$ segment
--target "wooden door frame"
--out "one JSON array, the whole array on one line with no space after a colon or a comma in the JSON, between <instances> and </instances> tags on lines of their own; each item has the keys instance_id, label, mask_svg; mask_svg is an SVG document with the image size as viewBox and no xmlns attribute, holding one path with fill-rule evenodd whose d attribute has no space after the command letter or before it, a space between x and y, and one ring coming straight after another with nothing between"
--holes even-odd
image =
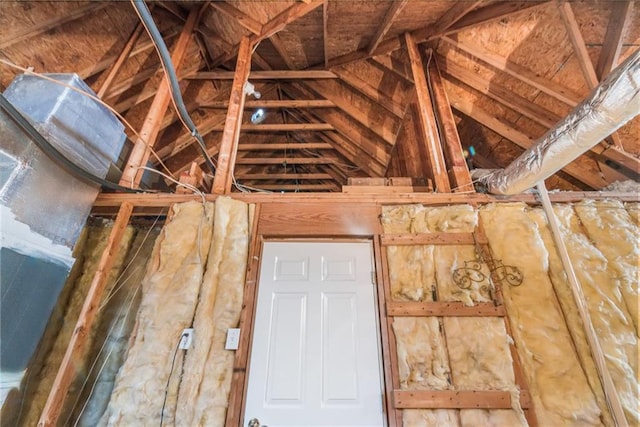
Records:
<instances>
[{"instance_id":1,"label":"wooden door frame","mask_svg":"<svg viewBox=\"0 0 640 427\"><path fill-rule=\"evenodd\" d=\"M384 276L382 269L379 239L377 234L366 236L335 235L293 236L267 236L260 234L255 234L252 239L250 247L243 301L243 311L241 315L240 327L241 331L239 347L235 359L225 426L241 426L244 416L249 376L249 368L258 296L258 289L264 244L268 242L286 241L293 242L331 243L365 242L371 245L372 266L375 270L375 284L374 295L376 307L375 313L377 320L377 342L379 350L379 359L381 378L381 393L383 398L382 407L384 413L383 418L384 425L396 427L397 412L392 408L393 384L392 380L393 376L390 369L392 365L390 361L391 355L389 344L388 327L384 313L386 302L383 280ZM253 226L254 230L258 230L259 212L256 211Z\"/></svg>"}]
</instances>

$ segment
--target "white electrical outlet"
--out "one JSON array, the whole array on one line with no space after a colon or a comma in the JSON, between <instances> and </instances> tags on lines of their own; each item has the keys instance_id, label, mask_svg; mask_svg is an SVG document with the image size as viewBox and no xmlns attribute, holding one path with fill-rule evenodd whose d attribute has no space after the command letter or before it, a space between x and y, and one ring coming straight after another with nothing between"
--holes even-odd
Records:
<instances>
[{"instance_id":1,"label":"white electrical outlet","mask_svg":"<svg viewBox=\"0 0 640 427\"><path fill-rule=\"evenodd\" d=\"M192 328L187 328L183 330L180 340L179 345L179 349L187 350L191 347L193 340L194 333L194 329Z\"/></svg>"},{"instance_id":2,"label":"white electrical outlet","mask_svg":"<svg viewBox=\"0 0 640 427\"><path fill-rule=\"evenodd\" d=\"M239 346L240 333L240 329L238 328L230 328L227 332L225 347L226 350L237 350Z\"/></svg>"}]
</instances>

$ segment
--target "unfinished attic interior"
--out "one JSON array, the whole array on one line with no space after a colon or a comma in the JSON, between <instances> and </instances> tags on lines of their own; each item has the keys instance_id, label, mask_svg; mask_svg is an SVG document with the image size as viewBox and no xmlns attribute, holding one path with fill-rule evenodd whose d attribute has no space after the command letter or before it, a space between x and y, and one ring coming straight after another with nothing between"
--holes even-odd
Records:
<instances>
[{"instance_id":1,"label":"unfinished attic interior","mask_svg":"<svg viewBox=\"0 0 640 427\"><path fill-rule=\"evenodd\" d=\"M344 0L133 2L0 1L0 273L0 426L9 426L482 426L640 426L638 303L640 247L640 7L632 1Z\"/></svg>"}]
</instances>

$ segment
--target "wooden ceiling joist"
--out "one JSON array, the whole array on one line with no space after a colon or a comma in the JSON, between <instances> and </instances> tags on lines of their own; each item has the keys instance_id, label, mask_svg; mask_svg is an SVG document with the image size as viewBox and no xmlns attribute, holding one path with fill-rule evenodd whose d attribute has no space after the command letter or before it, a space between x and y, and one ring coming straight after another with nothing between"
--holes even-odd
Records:
<instances>
[{"instance_id":1,"label":"wooden ceiling joist","mask_svg":"<svg viewBox=\"0 0 640 427\"><path fill-rule=\"evenodd\" d=\"M146 164L150 156L150 151L156 142L160 130L160 126L165 113L169 105L171 97L170 89L166 79L162 79L157 93L146 117L142 128L126 163L120 181L120 185L137 187L142 177L143 170L139 168ZM200 7L193 7L178 39L173 49L171 60L175 68L180 68L186 56L187 49L190 43L192 33L196 27L200 13Z\"/></svg>"},{"instance_id":2,"label":"wooden ceiling joist","mask_svg":"<svg viewBox=\"0 0 640 427\"><path fill-rule=\"evenodd\" d=\"M596 68L596 74L601 81L608 75L611 70L617 66L622 47L625 34L630 23L634 5L634 1L630 0L624 1L611 2L611 13L605 37Z\"/></svg>"},{"instance_id":3,"label":"wooden ceiling joist","mask_svg":"<svg viewBox=\"0 0 640 427\"><path fill-rule=\"evenodd\" d=\"M331 71L317 70L268 70L266 71L254 71L250 73L249 80L274 80L313 79L334 79L339 77ZM201 72L186 76L187 79L221 80L232 80L234 77L234 72L216 71L218 72Z\"/></svg>"},{"instance_id":4,"label":"wooden ceiling joist","mask_svg":"<svg viewBox=\"0 0 640 427\"><path fill-rule=\"evenodd\" d=\"M277 191L331 191L337 189L337 185L333 183L326 183L324 184L259 184L259 188L262 190Z\"/></svg>"},{"instance_id":5,"label":"wooden ceiling joist","mask_svg":"<svg viewBox=\"0 0 640 427\"><path fill-rule=\"evenodd\" d=\"M106 2L91 2L67 13L63 16L58 16L39 23L33 26L27 26L24 30L11 34L4 33L0 42L0 49L4 49L27 39L33 38L46 32L91 14L112 5L112 3Z\"/></svg>"},{"instance_id":6,"label":"wooden ceiling joist","mask_svg":"<svg viewBox=\"0 0 640 427\"><path fill-rule=\"evenodd\" d=\"M324 65L327 70L329 68L328 39L329 38L328 29L329 19L328 14L329 0L324 0L323 3L323 51Z\"/></svg>"},{"instance_id":7,"label":"wooden ceiling joist","mask_svg":"<svg viewBox=\"0 0 640 427\"><path fill-rule=\"evenodd\" d=\"M333 179L331 174L323 173L265 173L261 174L257 173L249 173L245 174L237 173L237 178L245 180L253 180L257 181L264 180L329 180Z\"/></svg>"},{"instance_id":8,"label":"wooden ceiling joist","mask_svg":"<svg viewBox=\"0 0 640 427\"><path fill-rule=\"evenodd\" d=\"M314 143L240 143L237 150L244 151L259 151L296 150L329 150L333 148L330 144L322 142L318 142Z\"/></svg>"},{"instance_id":9,"label":"wooden ceiling joist","mask_svg":"<svg viewBox=\"0 0 640 427\"><path fill-rule=\"evenodd\" d=\"M323 99L303 100L290 100L286 99L284 100L247 100L244 105L245 109L260 108L270 109L271 108L275 109L284 108L332 108L336 106L332 101ZM202 108L228 108L229 102L227 101L221 101L217 102L212 102L204 103L199 106Z\"/></svg>"},{"instance_id":10,"label":"wooden ceiling joist","mask_svg":"<svg viewBox=\"0 0 640 427\"><path fill-rule=\"evenodd\" d=\"M405 39L406 47L409 55L413 76L417 98L418 112L419 115L418 126L421 132L421 136L427 148L428 158L436 192L451 192L451 187L449 182L441 143L438 135L438 131L427 81L424 70L425 70L421 56L415 41L410 33L405 33Z\"/></svg>"},{"instance_id":11,"label":"wooden ceiling joist","mask_svg":"<svg viewBox=\"0 0 640 427\"><path fill-rule=\"evenodd\" d=\"M461 113L524 149L528 149L534 143L534 139L516 129L512 126L494 117L453 92L449 93L452 107ZM585 171L574 163L570 163L562 169L566 173L577 180L594 189L600 189L607 185L607 183L602 176Z\"/></svg>"},{"instance_id":12,"label":"wooden ceiling joist","mask_svg":"<svg viewBox=\"0 0 640 427\"><path fill-rule=\"evenodd\" d=\"M277 164L297 165L318 164L333 164L340 160L334 157L322 156L316 157L273 157L269 158L265 157L252 158L244 157L236 159L236 164L241 165L268 165Z\"/></svg>"}]
</instances>

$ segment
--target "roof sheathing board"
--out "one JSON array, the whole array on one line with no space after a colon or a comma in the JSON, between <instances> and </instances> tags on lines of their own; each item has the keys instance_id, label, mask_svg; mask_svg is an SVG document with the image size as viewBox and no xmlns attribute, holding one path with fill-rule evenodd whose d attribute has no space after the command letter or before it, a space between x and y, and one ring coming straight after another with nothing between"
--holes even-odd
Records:
<instances>
[{"instance_id":1,"label":"roof sheathing board","mask_svg":"<svg viewBox=\"0 0 640 427\"><path fill-rule=\"evenodd\" d=\"M290 61L294 64L296 69L302 69L319 65L324 63L323 16L323 8L319 7L306 15L287 25L285 29L279 32L278 36L289 54Z\"/></svg>"},{"instance_id":2,"label":"roof sheathing board","mask_svg":"<svg viewBox=\"0 0 640 427\"><path fill-rule=\"evenodd\" d=\"M391 26L385 38L386 39L396 36L400 36L406 32L409 32L417 29L426 27L432 24L456 3L451 1L413 1L409 0L404 7Z\"/></svg>"}]
</instances>

